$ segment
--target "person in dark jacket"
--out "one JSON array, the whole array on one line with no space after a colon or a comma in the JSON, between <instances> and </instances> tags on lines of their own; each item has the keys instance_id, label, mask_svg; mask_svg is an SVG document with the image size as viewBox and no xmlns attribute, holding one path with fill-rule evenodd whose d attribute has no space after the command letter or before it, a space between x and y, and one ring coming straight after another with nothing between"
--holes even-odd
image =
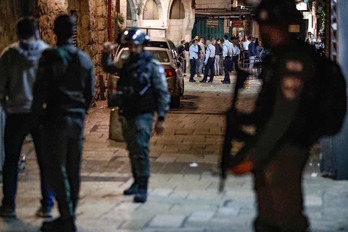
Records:
<instances>
[{"instance_id":1,"label":"person in dark jacket","mask_svg":"<svg viewBox=\"0 0 348 232\"><path fill-rule=\"evenodd\" d=\"M17 188L18 172L18 163L22 146L25 138L30 133L32 136L40 170L41 184L41 196L42 194L41 207L37 212L37 216L46 217L52 217L51 211L53 204L54 195L47 185L47 173L43 164L44 152L42 152L42 142L41 129L38 124L34 124L33 117L31 109L33 96L33 86L36 80L36 73L39 60L43 51L50 47L40 39L37 24L33 18L22 18L17 25L17 34L20 40L6 48L1 56L0 63L0 104L5 109L7 117L4 140L5 144L5 154L6 154L3 173L3 192L4 194L0 211L0 216L5 217L15 217L15 200Z\"/></svg>"},{"instance_id":2,"label":"person in dark jacket","mask_svg":"<svg viewBox=\"0 0 348 232\"><path fill-rule=\"evenodd\" d=\"M105 72L112 73L119 72L120 78L117 83L117 91L119 111L122 125L123 135L127 143L127 147L131 163L131 169L134 180L133 184L129 188L124 191L124 195L134 195L134 202L143 203L147 201L147 196L148 184L150 176L149 155L149 142L152 130L154 119L154 112L157 112L157 120L154 128L156 133L162 133L164 130L164 123L166 114L169 109L170 97L164 70L160 63L147 51L144 50L144 44L148 42L149 38L141 29L135 28L131 28L123 31L118 35L118 44L128 45L130 55L120 58L115 65L111 60L110 55L112 48L111 44L107 43L104 46L104 51L102 57L102 65Z\"/></svg>"},{"instance_id":3,"label":"person in dark jacket","mask_svg":"<svg viewBox=\"0 0 348 232\"><path fill-rule=\"evenodd\" d=\"M54 23L54 31L57 37L57 48L46 50L43 54L39 64L37 80L34 87L34 97L32 110L35 115L36 120L44 122L44 150L46 155L45 166L51 171L48 173L49 183L56 195L59 209L60 217L52 221L43 223L40 231L49 232L56 231L72 232L76 231L75 220L75 211L78 203L80 183L80 168L82 155L83 139L83 132L85 116L93 99L95 90L95 81L93 63L88 55L74 46L72 39L75 23L75 19L67 15L59 15Z\"/></svg>"}]
</instances>

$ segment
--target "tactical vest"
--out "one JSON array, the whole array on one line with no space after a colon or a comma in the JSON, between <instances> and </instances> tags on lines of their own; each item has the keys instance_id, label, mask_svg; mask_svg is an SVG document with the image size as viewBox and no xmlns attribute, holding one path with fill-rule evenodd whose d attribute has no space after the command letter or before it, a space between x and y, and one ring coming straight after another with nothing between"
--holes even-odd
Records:
<instances>
[{"instance_id":1,"label":"tactical vest","mask_svg":"<svg viewBox=\"0 0 348 232\"><path fill-rule=\"evenodd\" d=\"M153 57L149 52L144 52L137 57L131 57L125 62L121 71L119 74L120 78L117 84L117 92L120 93L121 100L122 102L120 106L120 113L125 116L135 116L142 113L152 112L157 109L157 104L155 92L153 86L152 78L154 70L152 61Z\"/></svg>"}]
</instances>

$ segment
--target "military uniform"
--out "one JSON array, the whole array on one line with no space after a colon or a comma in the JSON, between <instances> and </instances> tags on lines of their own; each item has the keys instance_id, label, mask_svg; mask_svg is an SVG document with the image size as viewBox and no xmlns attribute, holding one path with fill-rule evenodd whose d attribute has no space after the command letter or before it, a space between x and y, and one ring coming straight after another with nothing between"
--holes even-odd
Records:
<instances>
[{"instance_id":1,"label":"military uniform","mask_svg":"<svg viewBox=\"0 0 348 232\"><path fill-rule=\"evenodd\" d=\"M246 115L240 114L237 119L243 124L253 124L256 128L256 134L247 140L243 149L237 156L244 157L252 163L254 178L254 184L258 205L258 214L254 224L255 232L306 232L309 226L308 220L304 215L303 209L302 176L304 168L309 156L309 151L316 138L311 135L316 124L313 120L313 106L318 95L313 85L318 74L316 68L319 58L312 47L294 38L288 36L282 46L271 48L271 54L263 60L263 70L260 77L264 82L256 104L255 110L252 114ZM270 1L263 1L259 7L257 13L260 21L269 20L267 26L277 28L282 26L287 28L287 20L297 13L295 7L292 2ZM274 26L275 18L279 18L281 23ZM288 11L289 17L282 15L282 10ZM289 7L293 7L294 11L288 10ZM270 29L261 27L261 34L263 29L268 30Z\"/></svg>"},{"instance_id":2,"label":"military uniform","mask_svg":"<svg viewBox=\"0 0 348 232\"><path fill-rule=\"evenodd\" d=\"M44 52L39 64L38 77L37 81L34 87L34 100L32 108L38 119L44 123L44 148L46 156L45 165L50 170L49 181L56 195L58 203L61 219L75 219L75 210L78 202L80 182L80 169L83 140L83 132L85 115L89 107L94 95L94 70L93 65L89 56L77 48L71 43L60 44L58 49L51 49ZM42 108L45 103L46 107ZM76 231L74 230L65 230L68 231Z\"/></svg>"},{"instance_id":3,"label":"military uniform","mask_svg":"<svg viewBox=\"0 0 348 232\"><path fill-rule=\"evenodd\" d=\"M120 79L117 84L117 89L118 93L122 93L120 97L119 112L122 117L121 124L122 122L123 135L126 141L129 154L134 182L132 186L123 193L126 195L135 195L134 201L139 202L146 202L148 180L150 176L149 155L149 144L154 118L154 111L157 111L158 120L164 120L166 113L169 109L170 97L163 67L160 64L149 52L144 51L137 55L132 55L123 57L115 64L112 63L109 53L103 53L102 60L103 70L109 73L119 72ZM128 93L131 92L136 94Z\"/></svg>"}]
</instances>

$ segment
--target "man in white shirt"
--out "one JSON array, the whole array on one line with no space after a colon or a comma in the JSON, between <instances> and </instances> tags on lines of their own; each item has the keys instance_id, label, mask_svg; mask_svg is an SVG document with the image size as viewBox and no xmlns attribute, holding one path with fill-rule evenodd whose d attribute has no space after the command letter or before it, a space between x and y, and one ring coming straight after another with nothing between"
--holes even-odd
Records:
<instances>
[{"instance_id":1,"label":"man in white shirt","mask_svg":"<svg viewBox=\"0 0 348 232\"><path fill-rule=\"evenodd\" d=\"M198 69L197 72L197 76L201 76L203 73L203 69L205 57L205 53L204 38L201 38L199 42L198 43L199 48L200 52L200 55L199 60L197 65Z\"/></svg>"},{"instance_id":2,"label":"man in white shirt","mask_svg":"<svg viewBox=\"0 0 348 232\"><path fill-rule=\"evenodd\" d=\"M242 56L243 62L248 59L249 59L249 54L248 49L250 48L248 48L251 41L250 40L251 38L247 36L244 36L244 38L241 43L242 45L243 52Z\"/></svg>"},{"instance_id":3,"label":"man in white shirt","mask_svg":"<svg viewBox=\"0 0 348 232\"><path fill-rule=\"evenodd\" d=\"M234 69L237 73L239 70L238 64L238 60L240 53L240 49L238 45L236 40L233 40L232 43L232 65L231 69L232 69L234 65Z\"/></svg>"},{"instance_id":4,"label":"man in white shirt","mask_svg":"<svg viewBox=\"0 0 348 232\"><path fill-rule=\"evenodd\" d=\"M215 45L216 41L213 37L211 43L208 39L207 43L208 47L207 45L206 56L204 61L205 69L204 78L199 82L204 83L207 81L207 77L210 69L210 77L209 82L213 82L214 74L215 53Z\"/></svg>"},{"instance_id":5,"label":"man in white shirt","mask_svg":"<svg viewBox=\"0 0 348 232\"><path fill-rule=\"evenodd\" d=\"M198 41L196 40L194 40L189 49L190 67L190 77L189 81L192 82L197 82L194 80L194 76L196 73L196 62L198 59L198 44L197 46Z\"/></svg>"},{"instance_id":6,"label":"man in white shirt","mask_svg":"<svg viewBox=\"0 0 348 232\"><path fill-rule=\"evenodd\" d=\"M228 36L226 35L224 36L223 49L223 57L224 73L225 75L224 80L220 81L224 84L230 84L230 75L231 67L232 61L231 63L232 49L232 45L230 41L228 40Z\"/></svg>"}]
</instances>

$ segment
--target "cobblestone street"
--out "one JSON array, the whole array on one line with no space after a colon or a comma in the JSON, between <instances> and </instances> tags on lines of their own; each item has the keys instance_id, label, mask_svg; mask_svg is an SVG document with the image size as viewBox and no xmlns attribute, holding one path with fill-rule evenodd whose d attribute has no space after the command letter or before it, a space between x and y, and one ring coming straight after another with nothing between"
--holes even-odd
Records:
<instances>
[{"instance_id":1,"label":"cobblestone street","mask_svg":"<svg viewBox=\"0 0 348 232\"><path fill-rule=\"evenodd\" d=\"M228 109L231 99L231 90L233 85L221 85L222 77L217 77L212 84L189 83L185 78L185 94L181 102L181 108L169 111L166 120L166 129L164 135L152 135L150 146L151 175L148 201L144 204L136 204L132 202L133 198L122 194L123 190L132 183L128 156L124 143L109 140L109 130L110 112L105 101L99 102L90 111L86 119L80 200L77 212L77 224L80 232L124 232L129 231L162 232L252 232L252 223L256 213L256 205L251 176L237 177L229 176L224 193L218 193L219 178L215 173L221 151L225 124L224 112ZM304 182L306 212L310 219L312 232L348 231L348 181L335 181L320 177L318 162L318 149L313 149L313 155L307 166ZM38 231L43 219L35 217L35 212L39 206L39 173L34 153L27 160L26 170L20 174L17 197L17 219L9 220L0 219L0 232ZM258 80L250 80L241 94L243 99L238 103L238 107L246 111L251 110L258 90L261 84ZM28 149L30 142L22 149ZM56 207L53 214L58 215Z\"/></svg>"}]
</instances>

